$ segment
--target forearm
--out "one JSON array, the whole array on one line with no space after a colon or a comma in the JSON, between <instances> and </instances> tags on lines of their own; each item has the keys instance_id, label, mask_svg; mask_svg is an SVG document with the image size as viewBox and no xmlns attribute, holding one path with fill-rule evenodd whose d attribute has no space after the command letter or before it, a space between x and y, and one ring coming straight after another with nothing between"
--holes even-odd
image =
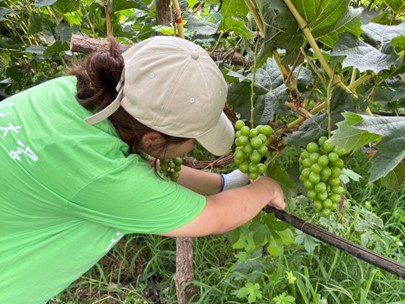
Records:
<instances>
[{"instance_id":1,"label":"forearm","mask_svg":"<svg viewBox=\"0 0 405 304\"><path fill-rule=\"evenodd\" d=\"M214 234L218 233L221 234L234 229L244 224L249 221L254 217L268 204L274 205L277 209L283 209L285 206L282 192L278 184L274 180L264 177L257 180L249 185L220 193L208 199L209 203L213 204L216 213L222 213L220 219L222 226L217 228L218 232L213 232Z\"/></svg>"},{"instance_id":2,"label":"forearm","mask_svg":"<svg viewBox=\"0 0 405 304\"><path fill-rule=\"evenodd\" d=\"M178 179L177 183L195 192L199 193L203 195L211 195L219 193L221 189L221 178L219 174L208 172L203 171L191 168L186 166L182 166L180 173L179 179Z\"/></svg>"},{"instance_id":3,"label":"forearm","mask_svg":"<svg viewBox=\"0 0 405 304\"><path fill-rule=\"evenodd\" d=\"M273 180L263 176L251 184L243 187L237 188L207 197L207 201L206 206L202 213L189 223L175 230L165 233L166 236L184 237L188 236L192 237L203 236L213 234L222 234L246 223L259 213L262 208L267 204L269 204L279 209L285 208L285 204L283 194L279 185Z\"/></svg>"}]
</instances>

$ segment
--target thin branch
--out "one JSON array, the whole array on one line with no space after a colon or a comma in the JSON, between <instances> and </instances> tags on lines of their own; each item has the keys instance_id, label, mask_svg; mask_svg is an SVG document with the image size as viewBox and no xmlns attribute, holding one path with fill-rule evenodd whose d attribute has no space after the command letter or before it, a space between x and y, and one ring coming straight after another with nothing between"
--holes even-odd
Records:
<instances>
[{"instance_id":1,"label":"thin branch","mask_svg":"<svg viewBox=\"0 0 405 304\"><path fill-rule=\"evenodd\" d=\"M182 15L180 6L178 0L172 0L173 2L174 9L175 13L175 18L174 23L175 21L175 26L177 29L178 33L178 37L183 38L184 38L184 30L182 20Z\"/></svg>"}]
</instances>

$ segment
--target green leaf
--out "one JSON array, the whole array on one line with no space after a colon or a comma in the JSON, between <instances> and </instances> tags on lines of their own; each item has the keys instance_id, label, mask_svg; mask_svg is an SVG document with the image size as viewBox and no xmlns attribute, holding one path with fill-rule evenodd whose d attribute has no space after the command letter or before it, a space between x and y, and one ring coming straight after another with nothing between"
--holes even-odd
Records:
<instances>
[{"instance_id":1,"label":"green leaf","mask_svg":"<svg viewBox=\"0 0 405 304\"><path fill-rule=\"evenodd\" d=\"M257 299L261 299L262 298L262 294L260 290L260 285L257 283L248 282L244 287L238 290L237 297L239 298L243 298L247 297L248 303L252 303L256 301Z\"/></svg>"},{"instance_id":2,"label":"green leaf","mask_svg":"<svg viewBox=\"0 0 405 304\"><path fill-rule=\"evenodd\" d=\"M344 121L337 123L337 129L332 132L332 136L329 140L339 148L354 152L358 150L368 143L375 141L379 141L381 137L380 135L370 133L366 131L356 128L356 124L360 123L363 119L354 113L348 112L341 113L345 119Z\"/></svg>"},{"instance_id":3,"label":"green leaf","mask_svg":"<svg viewBox=\"0 0 405 304\"><path fill-rule=\"evenodd\" d=\"M361 72L372 71L377 74L384 70L389 70L396 62L398 56L390 45L386 45L380 50L366 43L349 33L344 33L339 36L339 40L331 54L331 56L343 56L345 57L342 63L343 67L352 67L357 69Z\"/></svg>"},{"instance_id":4,"label":"green leaf","mask_svg":"<svg viewBox=\"0 0 405 304\"><path fill-rule=\"evenodd\" d=\"M308 143L317 139L321 136L327 134L328 126L328 118L326 112L320 112L309 119L307 119L299 128L299 130L294 132L285 139L286 144L291 144L298 147L305 147ZM332 94L331 103L331 116L332 130L336 128L336 124L343 119L341 112L353 110L353 95L348 93L344 91L339 88L335 88Z\"/></svg>"},{"instance_id":5,"label":"green leaf","mask_svg":"<svg viewBox=\"0 0 405 304\"><path fill-rule=\"evenodd\" d=\"M25 52L32 53L38 55L40 57L42 57L46 48L47 47L41 46L37 46L34 45L30 46L23 51Z\"/></svg>"},{"instance_id":6,"label":"green leaf","mask_svg":"<svg viewBox=\"0 0 405 304\"><path fill-rule=\"evenodd\" d=\"M267 63L264 67L257 70L254 88L254 98L253 102L254 106L254 110L253 115L255 123L260 124L266 124L273 119L276 114L281 115L286 115L288 109L284 104L288 97L287 92L287 88L284 84L280 73L273 59L268 59ZM243 82L237 83L233 83L230 87L228 93L228 99L234 110L240 114L242 118L250 118L251 106L251 98L252 94L251 89L251 80L253 77L252 73L246 77L242 77L239 79L244 79Z\"/></svg>"},{"instance_id":7,"label":"green leaf","mask_svg":"<svg viewBox=\"0 0 405 304\"><path fill-rule=\"evenodd\" d=\"M280 237L283 244L287 245L291 245L295 243L295 241L293 233L291 229L287 228L287 229L279 231L280 230L275 230L274 233L275 233Z\"/></svg>"},{"instance_id":8,"label":"green leaf","mask_svg":"<svg viewBox=\"0 0 405 304\"><path fill-rule=\"evenodd\" d=\"M150 11L149 7L141 0L115 0L113 1L112 2L112 7L111 11L112 13L127 9L139 9L147 11Z\"/></svg>"},{"instance_id":9,"label":"green leaf","mask_svg":"<svg viewBox=\"0 0 405 304\"><path fill-rule=\"evenodd\" d=\"M397 14L403 13L405 9L405 2L402 0L384 0L385 5L386 4Z\"/></svg>"},{"instance_id":10,"label":"green leaf","mask_svg":"<svg viewBox=\"0 0 405 304\"><path fill-rule=\"evenodd\" d=\"M65 51L68 51L69 49L69 45L66 43L61 42L63 41L58 40L49 47L44 51L44 57L47 58L51 57Z\"/></svg>"},{"instance_id":11,"label":"green leaf","mask_svg":"<svg viewBox=\"0 0 405 304\"><path fill-rule=\"evenodd\" d=\"M403 162L402 162L393 170L389 172L386 176L381 179L381 183L387 188L391 190L398 189L404 184L405 178L405 163Z\"/></svg>"},{"instance_id":12,"label":"green leaf","mask_svg":"<svg viewBox=\"0 0 405 304\"><path fill-rule=\"evenodd\" d=\"M310 1L304 1L294 0L298 10L305 19L309 22L309 26L314 37L317 40L332 48L338 39L338 34L344 32L349 32L358 37L362 33L361 26L361 9L353 9L350 5L350 0L328 0L324 1L320 0Z\"/></svg>"},{"instance_id":13,"label":"green leaf","mask_svg":"<svg viewBox=\"0 0 405 304\"><path fill-rule=\"evenodd\" d=\"M376 102L380 102L384 104L395 102L405 102L405 87L403 81L399 79L387 79L378 86L375 93L374 100Z\"/></svg>"},{"instance_id":14,"label":"green leaf","mask_svg":"<svg viewBox=\"0 0 405 304\"><path fill-rule=\"evenodd\" d=\"M397 53L399 53L404 50L405 50L405 36L400 36L393 38L391 41L392 46L394 47Z\"/></svg>"},{"instance_id":15,"label":"green leaf","mask_svg":"<svg viewBox=\"0 0 405 304\"><path fill-rule=\"evenodd\" d=\"M405 22L398 25L391 25L391 26L374 23L372 22L362 26L362 28L364 31L365 38L372 41L374 44L374 46L380 46L388 43L392 41L392 39L399 36L404 35L405 31Z\"/></svg>"},{"instance_id":16,"label":"green leaf","mask_svg":"<svg viewBox=\"0 0 405 304\"><path fill-rule=\"evenodd\" d=\"M288 174L283 168L278 165L272 165L270 166L269 166L266 174L275 180L281 187L285 196L293 196L297 193L297 189L295 184Z\"/></svg>"},{"instance_id":17,"label":"green leaf","mask_svg":"<svg viewBox=\"0 0 405 304\"><path fill-rule=\"evenodd\" d=\"M244 0L224 0L222 1L221 12L224 17L238 16L245 17L246 17L249 12L249 10L247 6L246 5Z\"/></svg>"},{"instance_id":18,"label":"green leaf","mask_svg":"<svg viewBox=\"0 0 405 304\"><path fill-rule=\"evenodd\" d=\"M361 9L353 9L350 5L350 0L315 0L311 1L293 0L292 2L302 17L308 22L308 26L314 38L329 48L333 48L334 44L338 41L338 34L344 32L351 33L358 37L362 32L361 27ZM292 64L294 59L304 41L303 35L293 15L282 0L257 0L256 3L261 18L264 22L265 29L263 46L259 53L259 63L277 47L287 50L283 61Z\"/></svg>"},{"instance_id":19,"label":"green leaf","mask_svg":"<svg viewBox=\"0 0 405 304\"><path fill-rule=\"evenodd\" d=\"M49 6L53 5L57 0L35 0L35 5L34 3L35 7L41 8L39 7Z\"/></svg>"},{"instance_id":20,"label":"green leaf","mask_svg":"<svg viewBox=\"0 0 405 304\"><path fill-rule=\"evenodd\" d=\"M58 35L58 39L62 42L68 42L72 39L71 38L73 32L73 28L71 28L68 24L64 23L63 23L56 25L55 31Z\"/></svg>"},{"instance_id":21,"label":"green leaf","mask_svg":"<svg viewBox=\"0 0 405 304\"><path fill-rule=\"evenodd\" d=\"M260 48L257 61L259 67L263 64L271 54L274 49L278 48L282 48L286 50L286 53L295 52L303 43L303 36L295 19L285 4L282 0L274 0L270 1L266 0L257 0L256 3L261 19L264 20L265 33L263 38L264 42ZM285 58L290 58L289 56L285 56L283 62L290 63L294 62L286 62Z\"/></svg>"},{"instance_id":22,"label":"green leaf","mask_svg":"<svg viewBox=\"0 0 405 304\"><path fill-rule=\"evenodd\" d=\"M80 9L80 1L78 0L68 0L70 1L62 0L57 0L53 7L58 11L63 14L76 11Z\"/></svg>"},{"instance_id":23,"label":"green leaf","mask_svg":"<svg viewBox=\"0 0 405 304\"><path fill-rule=\"evenodd\" d=\"M216 33L218 28L218 25L205 21L201 21L196 18L195 17L186 15L184 19L185 21L186 19L187 23L186 28L191 32L198 35L208 35L206 36L212 35Z\"/></svg>"},{"instance_id":24,"label":"green leaf","mask_svg":"<svg viewBox=\"0 0 405 304\"><path fill-rule=\"evenodd\" d=\"M383 137L377 146L377 152L373 158L373 164L371 170L370 183L386 175L398 165L401 160L405 157L405 117L373 117L357 114L362 117L363 121L357 124L356 128L372 133L381 135Z\"/></svg>"},{"instance_id":25,"label":"green leaf","mask_svg":"<svg viewBox=\"0 0 405 304\"><path fill-rule=\"evenodd\" d=\"M253 37L252 34L244 22L236 17L232 16L228 16L223 19L218 28L218 31L229 32L233 32L237 33L241 36L247 40L252 40Z\"/></svg>"},{"instance_id":26,"label":"green leaf","mask_svg":"<svg viewBox=\"0 0 405 304\"><path fill-rule=\"evenodd\" d=\"M279 256L283 251L283 246L279 238L272 238L270 241L269 245L267 249L270 254L275 257Z\"/></svg>"},{"instance_id":27,"label":"green leaf","mask_svg":"<svg viewBox=\"0 0 405 304\"><path fill-rule=\"evenodd\" d=\"M362 177L362 176L351 170L346 168L343 168L341 173L340 178L344 184L350 183L349 182L350 180L357 181L359 181Z\"/></svg>"},{"instance_id":28,"label":"green leaf","mask_svg":"<svg viewBox=\"0 0 405 304\"><path fill-rule=\"evenodd\" d=\"M296 236L295 241L297 244L303 244L306 251L311 254L313 253L317 244L317 243L313 237L307 234L300 231L298 231Z\"/></svg>"},{"instance_id":29,"label":"green leaf","mask_svg":"<svg viewBox=\"0 0 405 304\"><path fill-rule=\"evenodd\" d=\"M28 23L28 35L33 35L42 31L42 25L43 19L42 15L37 13L33 13L29 18Z\"/></svg>"}]
</instances>

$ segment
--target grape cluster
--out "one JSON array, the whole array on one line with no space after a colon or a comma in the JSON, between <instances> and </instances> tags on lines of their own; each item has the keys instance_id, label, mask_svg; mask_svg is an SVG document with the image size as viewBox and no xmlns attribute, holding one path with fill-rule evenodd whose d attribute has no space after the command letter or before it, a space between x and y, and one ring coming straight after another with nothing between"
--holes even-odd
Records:
<instances>
[{"instance_id":1,"label":"grape cluster","mask_svg":"<svg viewBox=\"0 0 405 304\"><path fill-rule=\"evenodd\" d=\"M328 140L326 136L322 136L317 142L312 142L307 145L305 150L301 152L299 160L300 166L300 180L308 191L306 196L313 201L313 205L316 212L322 213L323 216L328 217L332 210L336 210L344 190L341 184L340 176L341 170L344 166L344 162L341 158L345 151L336 147Z\"/></svg>"},{"instance_id":2,"label":"grape cluster","mask_svg":"<svg viewBox=\"0 0 405 304\"><path fill-rule=\"evenodd\" d=\"M179 177L179 173L181 169L181 165L183 164L183 161L181 157L176 157L172 159L160 159L160 167L159 172L170 179L175 182L177 181Z\"/></svg>"},{"instance_id":3,"label":"grape cluster","mask_svg":"<svg viewBox=\"0 0 405 304\"><path fill-rule=\"evenodd\" d=\"M252 129L246 125L241 119L235 122L236 135L235 142L236 148L234 152L234 162L238 167L240 171L247 174L251 180L255 180L260 174L264 174L267 170L267 166L262 162L262 158L266 156L268 149L266 145L267 140L273 133L273 129L268 125L260 125Z\"/></svg>"}]
</instances>

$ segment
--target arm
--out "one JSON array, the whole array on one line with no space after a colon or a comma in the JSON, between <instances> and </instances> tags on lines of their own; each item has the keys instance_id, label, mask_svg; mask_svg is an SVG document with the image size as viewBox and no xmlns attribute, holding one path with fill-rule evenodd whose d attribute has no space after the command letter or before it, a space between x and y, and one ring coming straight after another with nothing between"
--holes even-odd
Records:
<instances>
[{"instance_id":1,"label":"arm","mask_svg":"<svg viewBox=\"0 0 405 304\"><path fill-rule=\"evenodd\" d=\"M279 185L273 179L266 177L261 177L253 183L249 185L206 197L207 201L205 209L193 220L185 225L172 231L164 233L161 235L176 237L193 237L204 236L212 234L222 234L244 224L250 220L260 212L264 206L268 204L278 209L284 209L285 205L283 193Z\"/></svg>"},{"instance_id":2,"label":"arm","mask_svg":"<svg viewBox=\"0 0 405 304\"><path fill-rule=\"evenodd\" d=\"M179 179L178 179L177 183L191 190L200 194L207 195L211 195L219 193L221 189L221 177L219 174L207 172L191 168L186 166L182 166L180 173Z\"/></svg>"}]
</instances>

